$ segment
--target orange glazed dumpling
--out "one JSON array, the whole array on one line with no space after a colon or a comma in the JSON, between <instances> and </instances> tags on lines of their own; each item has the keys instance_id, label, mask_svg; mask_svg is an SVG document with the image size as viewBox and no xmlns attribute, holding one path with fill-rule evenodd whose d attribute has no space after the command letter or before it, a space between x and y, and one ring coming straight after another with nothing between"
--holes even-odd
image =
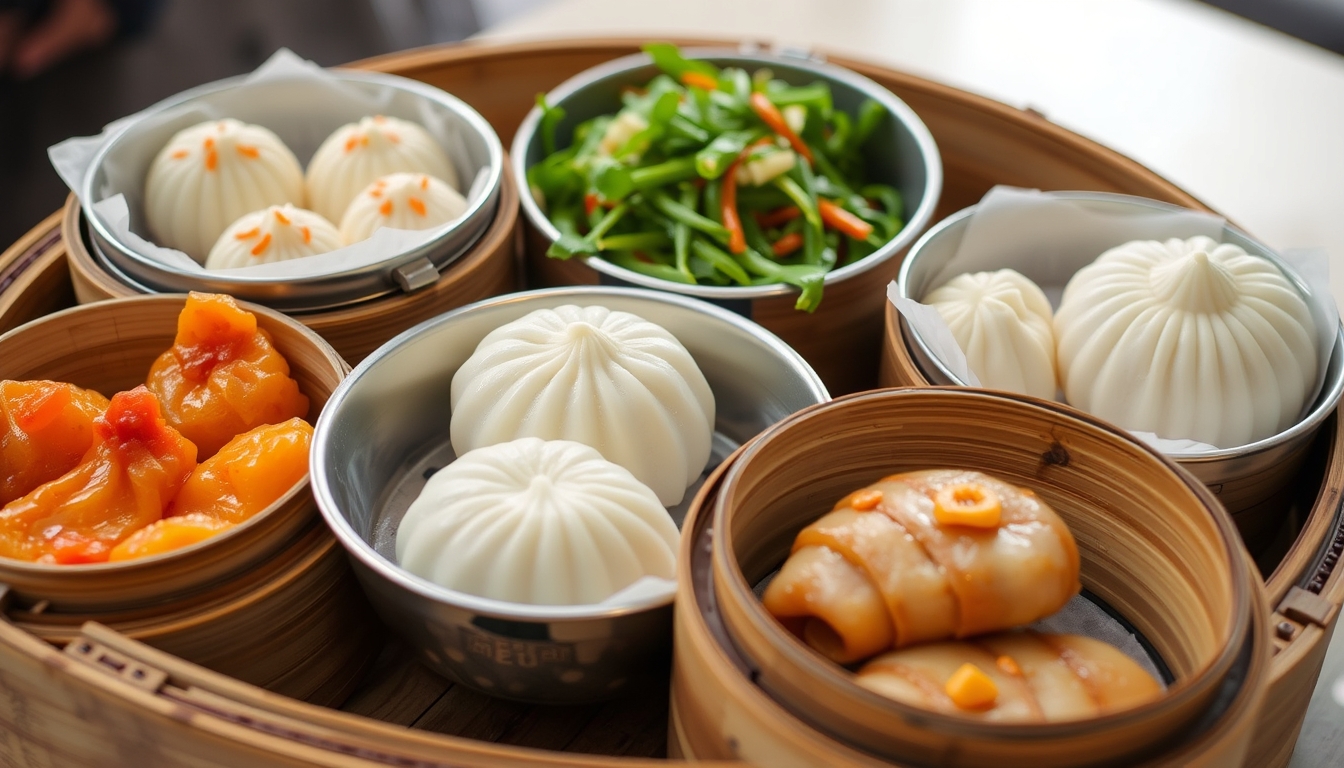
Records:
<instances>
[{"instance_id":1,"label":"orange glazed dumpling","mask_svg":"<svg viewBox=\"0 0 1344 768\"><path fill-rule=\"evenodd\" d=\"M168 514L172 516L203 516L231 523L241 523L271 505L305 477L308 471L308 449L314 429L301 419L294 418L279 424L262 426L234 438L214 455L196 468L179 493Z\"/></svg>"},{"instance_id":2,"label":"orange glazed dumpling","mask_svg":"<svg viewBox=\"0 0 1344 768\"><path fill-rule=\"evenodd\" d=\"M106 413L94 421L95 444L76 468L0 509L0 556L51 563L85 563L105 561L113 547L132 532L158 519L196 464L196 447L165 422L155 396L143 386L113 396Z\"/></svg>"},{"instance_id":3,"label":"orange glazed dumpling","mask_svg":"<svg viewBox=\"0 0 1344 768\"><path fill-rule=\"evenodd\" d=\"M107 560L115 562L158 555L198 543L232 527L232 523L201 514L192 514L183 516L163 518L137 530L111 550Z\"/></svg>"},{"instance_id":4,"label":"orange glazed dumpling","mask_svg":"<svg viewBox=\"0 0 1344 768\"><path fill-rule=\"evenodd\" d=\"M106 410L109 401L100 393L64 383L47 381L0 381L0 475L0 504L6 504L63 475L77 465L94 441L93 421Z\"/></svg>"},{"instance_id":5,"label":"orange glazed dumpling","mask_svg":"<svg viewBox=\"0 0 1344 768\"><path fill-rule=\"evenodd\" d=\"M232 438L259 426L308 415L309 399L301 393L285 358L276 350L267 332L258 326L255 315L240 308L231 296L191 293L179 318L175 344L155 361L149 372L146 385L160 398L167 421L197 446L202 460L213 455Z\"/></svg>"}]
</instances>

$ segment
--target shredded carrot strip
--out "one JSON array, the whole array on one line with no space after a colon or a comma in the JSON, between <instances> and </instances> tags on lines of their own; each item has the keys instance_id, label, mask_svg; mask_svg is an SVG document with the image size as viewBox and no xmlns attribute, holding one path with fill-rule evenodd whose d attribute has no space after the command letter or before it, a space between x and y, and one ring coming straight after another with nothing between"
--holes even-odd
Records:
<instances>
[{"instance_id":1,"label":"shredded carrot strip","mask_svg":"<svg viewBox=\"0 0 1344 768\"><path fill-rule=\"evenodd\" d=\"M302 234L304 243L307 244L311 242L311 232L310 227L304 226L300 228Z\"/></svg>"},{"instance_id":2,"label":"shredded carrot strip","mask_svg":"<svg viewBox=\"0 0 1344 768\"><path fill-rule=\"evenodd\" d=\"M857 240L864 240L873 233L872 225L834 203L823 198L818 198L818 209L823 222L846 235Z\"/></svg>"},{"instance_id":3,"label":"shredded carrot strip","mask_svg":"<svg viewBox=\"0 0 1344 768\"><path fill-rule=\"evenodd\" d=\"M205 164L208 171L213 171L216 169L218 162L218 157L216 152L213 148L206 151L205 160Z\"/></svg>"},{"instance_id":4,"label":"shredded carrot strip","mask_svg":"<svg viewBox=\"0 0 1344 768\"><path fill-rule=\"evenodd\" d=\"M180 149L175 151L170 155L174 159L181 159L186 157L190 154L188 150Z\"/></svg>"},{"instance_id":5,"label":"shredded carrot strip","mask_svg":"<svg viewBox=\"0 0 1344 768\"><path fill-rule=\"evenodd\" d=\"M259 158L259 150L255 147L247 145L240 145L236 145L236 151L241 155L248 158L255 159Z\"/></svg>"},{"instance_id":6,"label":"shredded carrot strip","mask_svg":"<svg viewBox=\"0 0 1344 768\"><path fill-rule=\"evenodd\" d=\"M696 87L706 90L716 90L718 85L717 80L711 76L698 72L689 71L682 74L680 79L684 85Z\"/></svg>"},{"instance_id":7,"label":"shredded carrot strip","mask_svg":"<svg viewBox=\"0 0 1344 768\"><path fill-rule=\"evenodd\" d=\"M427 191L429 187L429 178L427 175L422 177L420 184L420 188L425 191Z\"/></svg>"},{"instance_id":8,"label":"shredded carrot strip","mask_svg":"<svg viewBox=\"0 0 1344 768\"><path fill-rule=\"evenodd\" d=\"M352 136L345 142L344 151L347 153L352 152L359 144L359 136Z\"/></svg>"},{"instance_id":9,"label":"shredded carrot strip","mask_svg":"<svg viewBox=\"0 0 1344 768\"><path fill-rule=\"evenodd\" d=\"M280 223L288 226L291 222L282 212L281 210L277 209L273 212L275 217Z\"/></svg>"},{"instance_id":10,"label":"shredded carrot strip","mask_svg":"<svg viewBox=\"0 0 1344 768\"><path fill-rule=\"evenodd\" d=\"M800 249L804 244L804 238L800 233L794 232L783 236L772 245L772 251L776 257L784 257Z\"/></svg>"},{"instance_id":11,"label":"shredded carrot strip","mask_svg":"<svg viewBox=\"0 0 1344 768\"><path fill-rule=\"evenodd\" d=\"M408 198L408 206L417 214L423 217L427 215L425 204L419 199L415 197Z\"/></svg>"},{"instance_id":12,"label":"shredded carrot strip","mask_svg":"<svg viewBox=\"0 0 1344 768\"><path fill-rule=\"evenodd\" d=\"M737 210L736 193L736 173L748 149L731 164L722 177L721 204L721 213L722 223L729 233L728 250L734 254L742 254L746 249L745 233Z\"/></svg>"},{"instance_id":13,"label":"shredded carrot strip","mask_svg":"<svg viewBox=\"0 0 1344 768\"><path fill-rule=\"evenodd\" d=\"M379 208L380 213L384 216L390 216L392 213L394 208L392 200L386 200Z\"/></svg>"},{"instance_id":14,"label":"shredded carrot strip","mask_svg":"<svg viewBox=\"0 0 1344 768\"><path fill-rule=\"evenodd\" d=\"M260 242L251 250L251 254L255 256L259 256L267 250L271 242L271 235L268 233L263 236Z\"/></svg>"},{"instance_id":15,"label":"shredded carrot strip","mask_svg":"<svg viewBox=\"0 0 1344 768\"><path fill-rule=\"evenodd\" d=\"M236 239L242 240L249 239L258 236L260 232L259 228L255 228L235 235Z\"/></svg>"},{"instance_id":16,"label":"shredded carrot strip","mask_svg":"<svg viewBox=\"0 0 1344 768\"><path fill-rule=\"evenodd\" d=\"M808 161L810 166L813 162L813 157L810 149L806 144L788 125L779 109L763 93L755 92L750 95L749 101L752 108L767 126L776 133L786 139L794 150Z\"/></svg>"},{"instance_id":17,"label":"shredded carrot strip","mask_svg":"<svg viewBox=\"0 0 1344 768\"><path fill-rule=\"evenodd\" d=\"M801 216L801 210L796 206L791 205L780 207L768 212L758 212L756 215L757 222L763 228L767 229L781 226L791 220Z\"/></svg>"}]
</instances>

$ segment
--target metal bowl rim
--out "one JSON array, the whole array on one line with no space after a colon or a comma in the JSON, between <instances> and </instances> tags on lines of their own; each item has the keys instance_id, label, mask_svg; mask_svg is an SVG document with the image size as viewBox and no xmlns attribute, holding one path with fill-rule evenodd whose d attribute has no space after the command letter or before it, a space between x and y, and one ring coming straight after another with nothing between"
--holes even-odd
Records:
<instances>
[{"instance_id":1,"label":"metal bowl rim","mask_svg":"<svg viewBox=\"0 0 1344 768\"><path fill-rule=\"evenodd\" d=\"M1334 411L1344 393L1344 369L1340 375L1325 380L1314 407L1294 425L1274 435L1240 446L1212 451L1164 454L1184 464L1206 464L1247 457L1266 452L1310 434ZM923 248L972 215L978 206L972 205L948 216L926 231L911 248L900 268L897 279L897 287L900 297L919 301L909 293L910 274ZM1116 193L1081 191L1051 191L1044 194L1063 199L1108 203L1128 204L1163 211L1187 211L1192 209L1144 197ZM1255 255L1270 261L1303 293L1310 292L1299 276L1276 252L1231 223L1224 221L1225 228L1259 247L1263 252ZM921 335L901 318L900 326L902 343L912 342L918 349L922 358L931 361L941 376L958 386L970 386L951 373L929 348ZM1344 320L1342 320L1331 349L1331 356L1322 363L1328 367L1333 357L1344 355Z\"/></svg>"},{"instance_id":2,"label":"metal bowl rim","mask_svg":"<svg viewBox=\"0 0 1344 768\"><path fill-rule=\"evenodd\" d=\"M489 158L489 170L485 194L462 215L458 225L446 231L438 238L419 247L429 247L455 232L464 224L481 215L483 210L497 202L504 166L503 145L493 128L477 111L455 96L425 83L386 73L339 68L327 68L331 74L342 80L379 85L401 90L439 104L466 122L485 142ZM145 256L116 239L93 210L94 180L108 153L136 129L142 119L182 105L201 97L247 85L247 75L239 75L190 88L158 102L142 111L137 119L122 127L99 149L83 179L78 197L94 243L106 243L124 257L151 272L165 273L187 279L196 279L200 276L161 263ZM251 276L233 277L211 274L209 279L244 287L273 284L277 279ZM337 278L352 273L344 271L285 280L293 284ZM399 260L414 252L400 252L375 265L381 268L396 266ZM369 266L355 272L368 271Z\"/></svg>"},{"instance_id":3,"label":"metal bowl rim","mask_svg":"<svg viewBox=\"0 0 1344 768\"><path fill-rule=\"evenodd\" d=\"M314 498L324 519L347 552L372 574L395 587L436 604L499 618L540 622L613 619L671 605L674 593L623 606L605 607L598 605L570 606L550 606L515 603L478 596L442 587L408 572L379 555L367 541L355 531L333 496L327 467L322 459L334 440L331 420L364 374L406 344L468 314L495 307L552 297L594 300L609 296L627 297L671 305L722 321L753 337L801 373L820 402L827 402L830 396L820 378L802 356L769 331L735 313L691 297L641 288L594 286L534 289L481 300L445 313L405 330L378 348L351 371L330 396L315 425L310 452L310 477Z\"/></svg>"},{"instance_id":4,"label":"metal bowl rim","mask_svg":"<svg viewBox=\"0 0 1344 768\"><path fill-rule=\"evenodd\" d=\"M692 58L730 60L767 66L772 64L810 70L819 77L848 84L882 104L915 140L926 172L925 192L921 203L894 238L873 253L854 263L829 271L822 280L828 285L871 270L909 246L931 221L942 190L943 173L940 153L931 133L912 108L888 89L857 72L823 61L713 47L687 47L681 51ZM604 274L641 287L705 298L721 299L757 299L795 294L799 289L783 283L757 286L720 286L680 284L651 277L623 268L598 256L589 255L580 257L586 265ZM534 106L521 122L510 148L510 161L515 182L519 185L520 203L527 220L553 242L561 235L536 203L527 180L526 150L536 136L541 116L541 108ZM602 79L653 64L648 54L638 53L618 58L585 70L563 82L546 94L547 103L557 103Z\"/></svg>"}]
</instances>

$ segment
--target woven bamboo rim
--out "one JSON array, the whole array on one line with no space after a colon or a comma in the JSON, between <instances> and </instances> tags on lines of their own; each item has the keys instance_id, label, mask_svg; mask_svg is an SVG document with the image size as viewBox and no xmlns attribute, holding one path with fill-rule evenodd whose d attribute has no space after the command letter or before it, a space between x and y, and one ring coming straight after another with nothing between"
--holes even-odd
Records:
<instances>
[{"instance_id":1,"label":"woven bamboo rim","mask_svg":"<svg viewBox=\"0 0 1344 768\"><path fill-rule=\"evenodd\" d=\"M1255 612L1266 612L1258 581L1231 522L1206 488L1165 458L1114 427L1069 408L1026 397L956 387L877 391L846 397L798 413L763 433L742 455L727 476L715 507L714 579L718 604L728 630L763 685L803 717L837 736L883 755L945 765L1080 766L1102 759L1131 760L1159 751L1188 729L1222 692L1249 641L1254 653L1269 657L1269 644L1263 636L1247 636ZM931 466L973 467L1035 490L1071 527L1083 558L1083 584L1136 626L1177 677L1164 697L1144 706L1084 721L1010 726L941 715L895 702L863 688L788 633L763 609L751 586L776 568L788 551L794 533L847 493L886 474ZM1264 678L1245 682L1259 696Z\"/></svg>"}]
</instances>

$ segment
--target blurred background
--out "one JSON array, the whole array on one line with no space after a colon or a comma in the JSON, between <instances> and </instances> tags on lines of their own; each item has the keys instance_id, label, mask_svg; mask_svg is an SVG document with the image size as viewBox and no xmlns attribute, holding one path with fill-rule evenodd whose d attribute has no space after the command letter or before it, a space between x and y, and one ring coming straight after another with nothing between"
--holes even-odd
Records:
<instances>
[{"instance_id":1,"label":"blurred background","mask_svg":"<svg viewBox=\"0 0 1344 768\"><path fill-rule=\"evenodd\" d=\"M68 137L95 134L105 124L191 86L250 71L281 46L323 65L336 65L397 50L459 40L530 11L553 0L230 0L226 3L197 0L0 0L0 251L63 204L67 191L46 160L46 147ZM1344 53L1344 0L1212 0L1208 2L1337 53Z\"/></svg>"}]
</instances>

